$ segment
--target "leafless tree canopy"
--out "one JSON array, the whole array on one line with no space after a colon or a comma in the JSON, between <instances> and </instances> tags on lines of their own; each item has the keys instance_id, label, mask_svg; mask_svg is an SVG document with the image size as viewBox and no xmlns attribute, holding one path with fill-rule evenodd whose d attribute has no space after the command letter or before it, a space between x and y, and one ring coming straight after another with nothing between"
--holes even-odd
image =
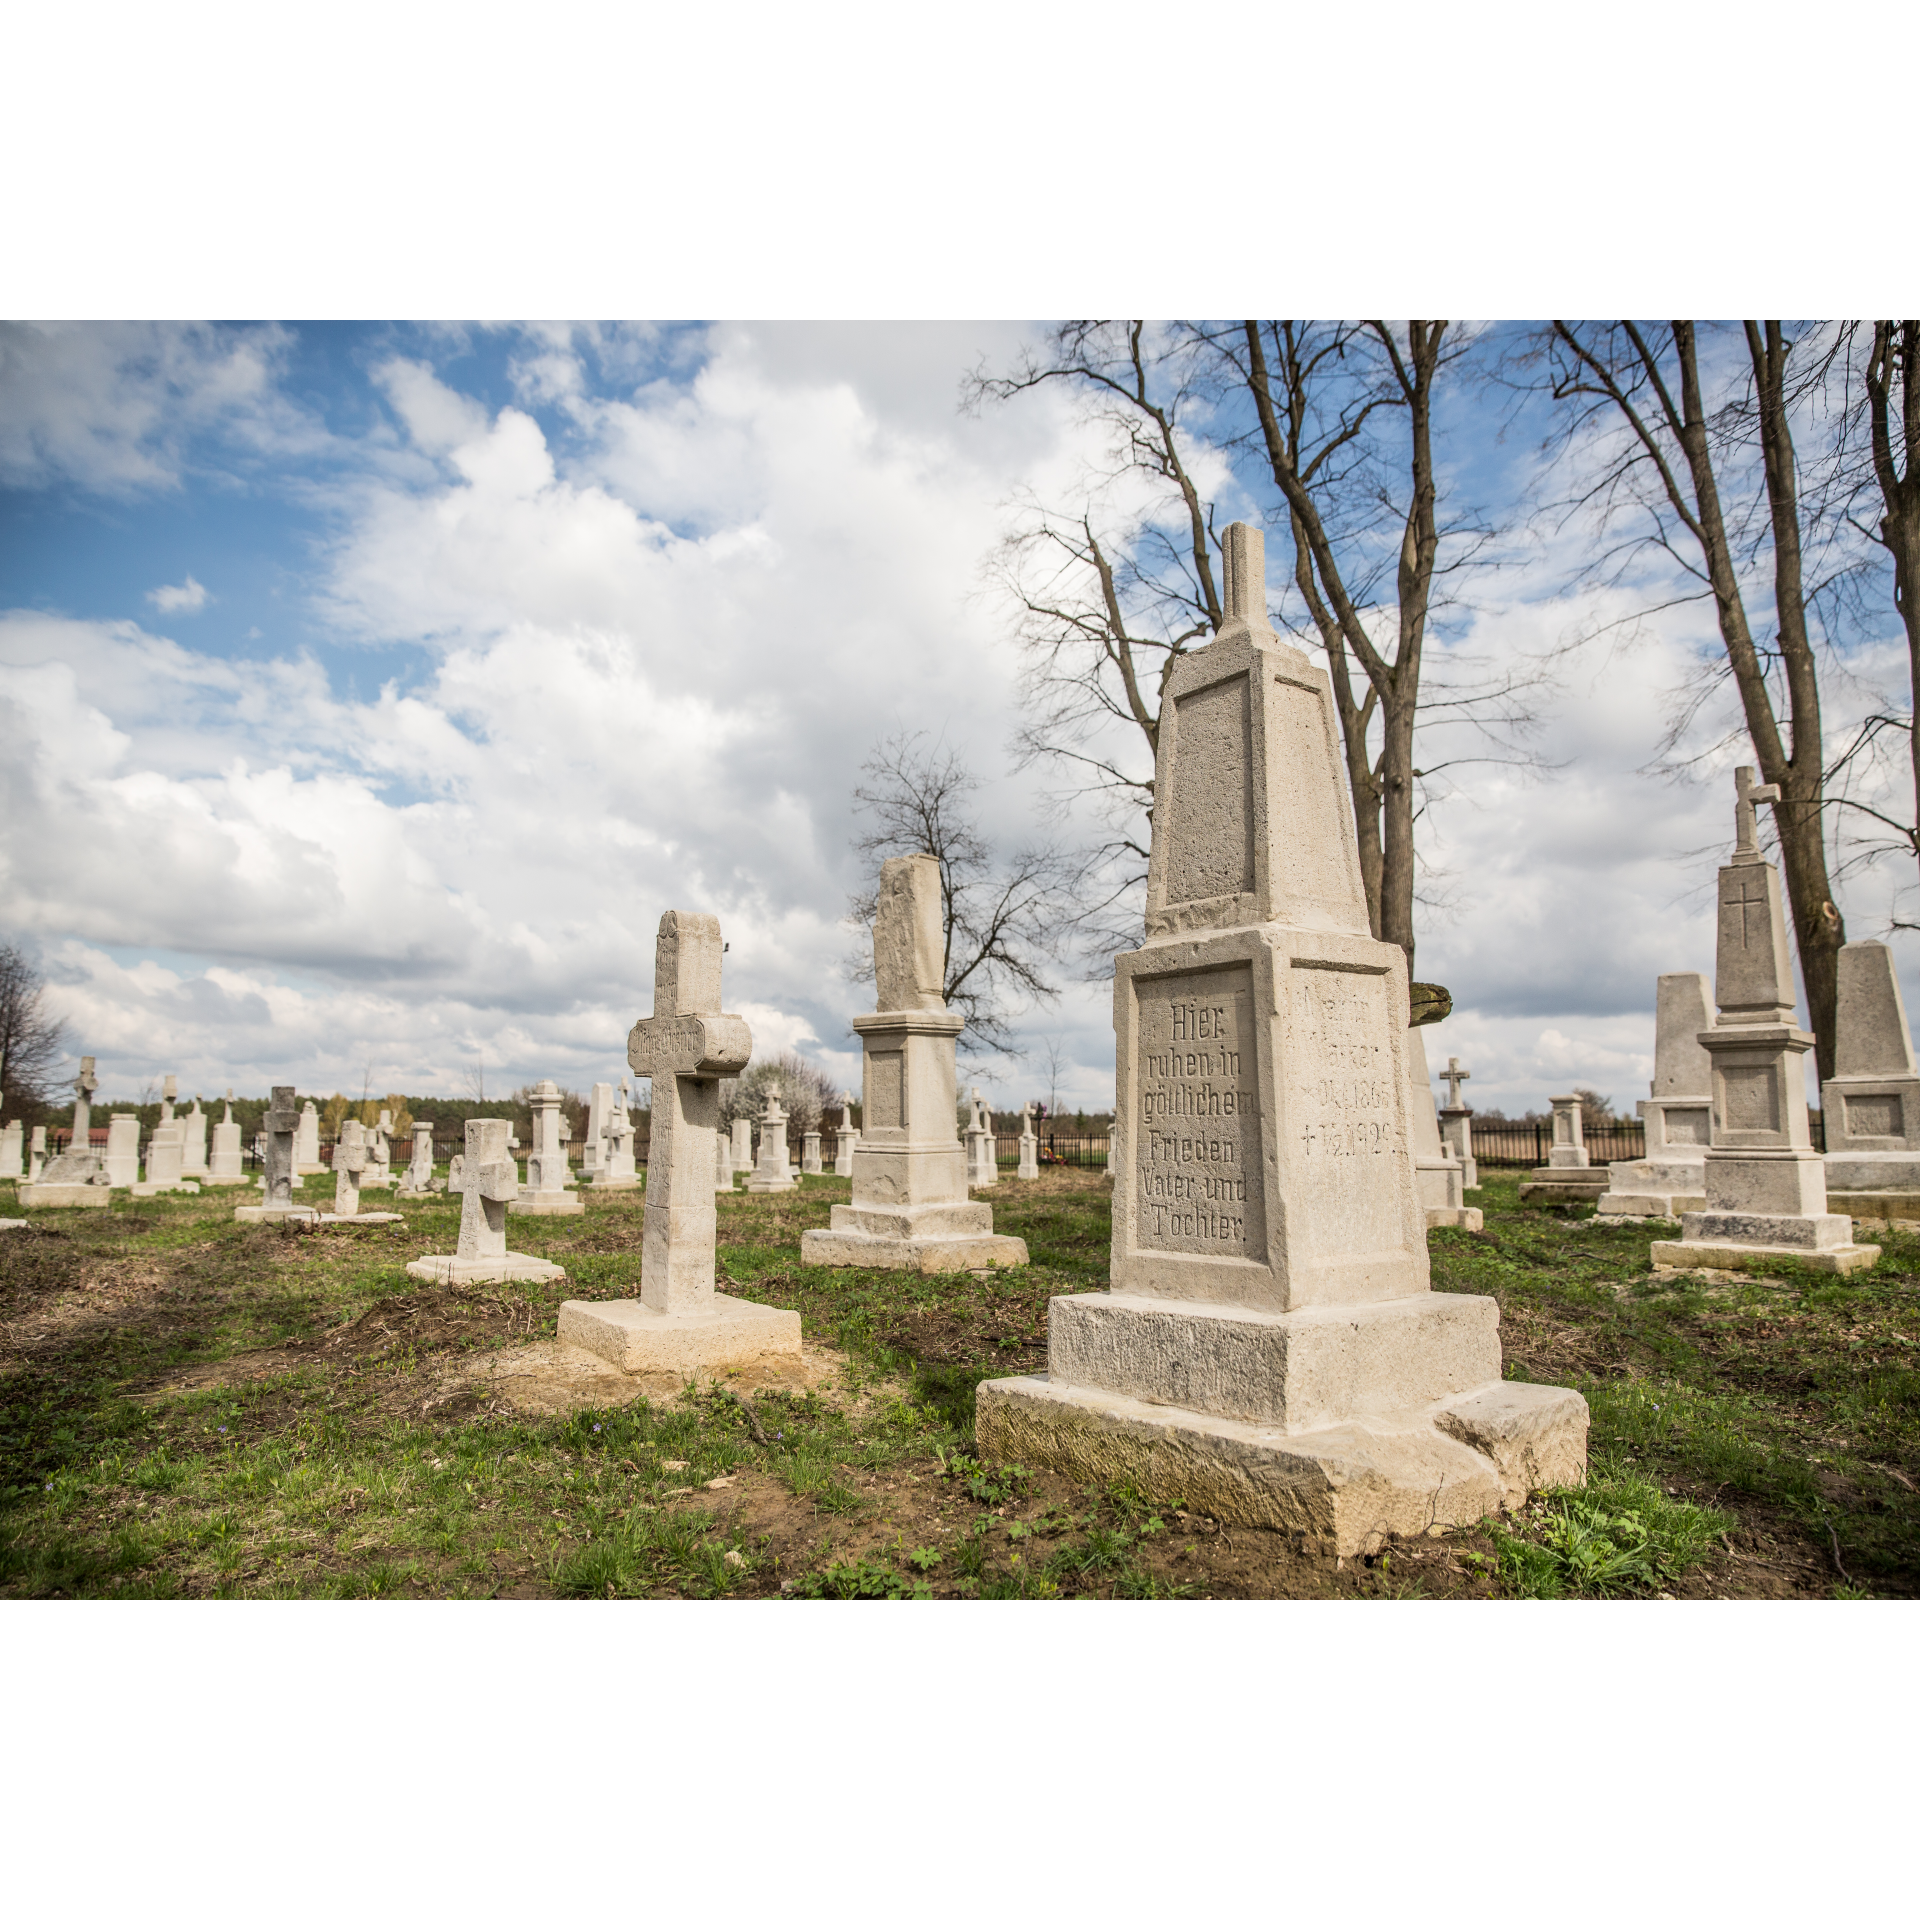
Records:
<instances>
[{"instance_id":1,"label":"leafless tree canopy","mask_svg":"<svg viewBox=\"0 0 1920 1920\"><path fill-rule=\"evenodd\" d=\"M777 1088L782 1105L790 1116L789 1137L795 1142L807 1129L819 1127L824 1108L839 1105L841 1092L823 1070L790 1049L772 1058L753 1061L744 1073L720 1081L720 1110L723 1123L730 1126L735 1118L758 1119L765 1109L767 1094Z\"/></svg>"},{"instance_id":2,"label":"leafless tree canopy","mask_svg":"<svg viewBox=\"0 0 1920 1920\"><path fill-rule=\"evenodd\" d=\"M56 1090L54 1076L65 1054L65 1025L44 1011L44 979L17 944L0 944L0 1122L17 1119L34 1124Z\"/></svg>"},{"instance_id":3,"label":"leafless tree canopy","mask_svg":"<svg viewBox=\"0 0 1920 1920\"><path fill-rule=\"evenodd\" d=\"M1045 348L1002 375L978 371L965 389L974 405L1058 385L1076 393L1104 448L1071 500L1024 499L990 573L1012 608L1028 657L1022 750L1067 774L1062 800L1093 794L1104 802L1111 834L1093 871L1109 885L1107 912L1093 916L1107 952L1140 937L1136 888L1145 871L1159 710L1167 673L1182 653L1209 640L1223 622L1216 521L1248 516L1287 530L1292 587L1282 588L1277 625L1325 649L1342 722L1363 874L1374 932L1413 951L1414 820L1439 765L1414 765L1414 724L1465 726L1473 738L1509 747L1529 720L1527 679L1449 666L1437 683L1426 673L1429 633L1457 575L1480 556L1490 530L1441 501L1435 452L1434 397L1469 348L1449 322L1087 322L1057 327ZM1220 497L1235 491L1254 504L1223 512Z\"/></svg>"},{"instance_id":4,"label":"leafless tree canopy","mask_svg":"<svg viewBox=\"0 0 1920 1920\"><path fill-rule=\"evenodd\" d=\"M883 740L864 764L853 802L873 824L852 843L868 874L867 886L849 899L848 923L866 936L849 971L855 981L873 978L871 930L877 903L880 868L887 858L930 852L940 863L945 944L945 999L967 1022L961 1048L1016 1055L1009 1017L1021 1006L1058 997L1047 971L1060 957L1084 911L1078 890L1084 864L1062 847L1030 844L1001 855L988 845L972 816L968 798L980 785L954 751L929 744L922 733L899 732Z\"/></svg>"}]
</instances>

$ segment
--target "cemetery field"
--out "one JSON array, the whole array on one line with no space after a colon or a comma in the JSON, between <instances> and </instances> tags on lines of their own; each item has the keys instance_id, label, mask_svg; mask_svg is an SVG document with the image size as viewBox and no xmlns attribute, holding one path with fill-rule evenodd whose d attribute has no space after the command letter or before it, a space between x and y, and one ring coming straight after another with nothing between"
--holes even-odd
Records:
<instances>
[{"instance_id":1,"label":"cemetery field","mask_svg":"<svg viewBox=\"0 0 1920 1920\"><path fill-rule=\"evenodd\" d=\"M1105 1284L1109 1191L1100 1175L1050 1169L1037 1184L993 1188L997 1230L1026 1237L1034 1265L977 1277L802 1268L797 1243L849 1183L810 1177L794 1194L718 1201L722 1289L802 1313L804 1359L701 1387L627 1379L553 1347L559 1302L637 1292L642 1197L587 1192L584 1218L511 1217L509 1245L565 1264L568 1281L447 1291L406 1277L406 1261L453 1246L458 1207L443 1196L407 1204L402 1226L303 1233L233 1223L234 1190L34 1215L0 1238L0 1592L10 1596L1144 1597L1617 1595L1651 1597L1914 1595L1920 1584L1920 1236L1893 1236L1875 1272L1850 1278L1651 1276L1648 1226L1604 1227L1519 1206L1512 1176L1481 1189L1487 1231L1432 1234L1435 1286L1498 1298L1508 1375L1578 1388L1593 1407L1592 1478L1583 1492L1536 1496L1522 1513L1341 1565L1107 1488L983 1468L971 1453L972 1389L979 1379L1044 1367L1046 1299Z\"/></svg>"}]
</instances>

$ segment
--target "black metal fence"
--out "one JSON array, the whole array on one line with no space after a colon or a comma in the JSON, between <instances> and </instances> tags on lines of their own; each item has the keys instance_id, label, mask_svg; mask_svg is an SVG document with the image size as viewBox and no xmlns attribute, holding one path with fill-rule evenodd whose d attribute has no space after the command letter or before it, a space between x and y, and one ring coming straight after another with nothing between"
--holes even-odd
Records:
<instances>
[{"instance_id":1,"label":"black metal fence","mask_svg":"<svg viewBox=\"0 0 1920 1920\"><path fill-rule=\"evenodd\" d=\"M1472 1121L1471 1132L1475 1162L1488 1167L1534 1167L1548 1165L1553 1133L1552 1123L1490 1122ZM1645 1156L1645 1130L1642 1122L1586 1124L1584 1142L1591 1165L1603 1165L1618 1160L1635 1160Z\"/></svg>"}]
</instances>

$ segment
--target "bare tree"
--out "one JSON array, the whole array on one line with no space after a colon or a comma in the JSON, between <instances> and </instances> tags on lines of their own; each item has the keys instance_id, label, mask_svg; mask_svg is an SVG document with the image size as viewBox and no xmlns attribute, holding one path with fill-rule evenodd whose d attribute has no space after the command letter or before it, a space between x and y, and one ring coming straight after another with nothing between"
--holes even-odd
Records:
<instances>
[{"instance_id":1,"label":"bare tree","mask_svg":"<svg viewBox=\"0 0 1920 1920\"><path fill-rule=\"evenodd\" d=\"M1722 372L1720 404L1708 392L1714 370L1703 366L1702 331L1694 321L1673 321L1660 328L1618 321L1551 324L1538 349L1552 396L1564 406L1561 434L1597 455L1596 467L1577 499L1606 526L1625 524L1628 552L1652 543L1713 603L1726 664L1762 779L1782 788L1774 816L1822 1078L1833 1070L1838 951L1846 936L1829 875L1823 817L1826 781L1820 688L1809 611L1810 594L1788 371L1792 342L1781 322L1743 322L1746 385ZM1756 634L1747 606L1756 563L1771 558L1772 631ZM1668 733L1668 751L1678 746L1714 687L1710 681L1685 703Z\"/></svg>"},{"instance_id":2,"label":"bare tree","mask_svg":"<svg viewBox=\"0 0 1920 1920\"><path fill-rule=\"evenodd\" d=\"M1023 752L1071 770L1073 794L1099 794L1114 830L1103 852L1113 908L1144 873L1161 693L1174 661L1223 625L1213 493L1238 485L1290 531L1293 593L1283 591L1280 624L1325 648L1340 718L1372 930L1414 952L1415 829L1421 783L1441 769L1414 765L1415 720L1466 723L1484 736L1527 723L1525 676L1469 674L1445 689L1438 710L1423 677L1440 581L1478 556L1489 534L1477 521L1443 516L1434 441L1434 400L1468 345L1449 323L1146 322L1072 322L1003 377L976 372L964 390L973 405L1061 384L1082 396L1088 419L1106 429L1106 447L1072 510L1028 499L990 571L1013 604L1028 658ZM1105 920L1106 950L1138 938L1137 914Z\"/></svg>"},{"instance_id":3,"label":"bare tree","mask_svg":"<svg viewBox=\"0 0 1920 1920\"><path fill-rule=\"evenodd\" d=\"M768 1093L777 1089L790 1119L790 1139L820 1125L825 1107L839 1104L839 1092L825 1071L790 1048L774 1057L754 1060L742 1074L720 1080L720 1115L727 1126L736 1118L756 1119L764 1112Z\"/></svg>"},{"instance_id":4,"label":"bare tree","mask_svg":"<svg viewBox=\"0 0 1920 1920\"><path fill-rule=\"evenodd\" d=\"M44 1003L45 980L18 945L0 943L0 1118L29 1120L46 1106L53 1090L55 1069L65 1053L65 1023L47 1013Z\"/></svg>"},{"instance_id":5,"label":"bare tree","mask_svg":"<svg viewBox=\"0 0 1920 1920\"><path fill-rule=\"evenodd\" d=\"M863 765L864 780L853 792L854 804L875 823L852 844L870 874L867 886L849 899L848 924L870 932L877 905L880 866L888 858L917 853L934 854L941 872L946 1002L968 1020L961 1048L1018 1055L1008 1018L1020 1003L1050 1001L1058 996L1046 973L1080 916L1079 862L1058 847L1028 846L997 856L971 817L967 798L980 786L953 750L925 744L925 734L899 731L881 742ZM851 979L874 977L870 938L850 966Z\"/></svg>"}]
</instances>

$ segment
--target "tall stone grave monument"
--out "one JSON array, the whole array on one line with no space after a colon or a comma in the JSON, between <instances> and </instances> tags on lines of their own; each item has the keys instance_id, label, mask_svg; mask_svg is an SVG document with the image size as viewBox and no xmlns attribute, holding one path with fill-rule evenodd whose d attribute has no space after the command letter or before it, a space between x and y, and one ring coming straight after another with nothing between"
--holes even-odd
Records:
<instances>
[{"instance_id":1,"label":"tall stone grave monument","mask_svg":"<svg viewBox=\"0 0 1920 1920\"><path fill-rule=\"evenodd\" d=\"M209 1170L207 1127L207 1117L196 1097L189 1112L180 1117L184 1130L183 1175L189 1179L203 1181Z\"/></svg>"},{"instance_id":2,"label":"tall stone grave monument","mask_svg":"<svg viewBox=\"0 0 1920 1920\"><path fill-rule=\"evenodd\" d=\"M746 1021L721 1011L722 937L717 917L671 910L662 916L657 939L653 1013L631 1029L627 1059L634 1073L653 1085L639 1299L564 1303L556 1330L560 1344L588 1350L628 1372L693 1372L800 1354L800 1315L723 1295L715 1289L716 1212L714 1187L720 1078L739 1074L751 1058L752 1040Z\"/></svg>"},{"instance_id":3,"label":"tall stone grave monument","mask_svg":"<svg viewBox=\"0 0 1920 1920\"><path fill-rule=\"evenodd\" d=\"M1411 1082L1409 1090L1416 1177L1428 1227L1461 1227L1480 1232L1484 1224L1481 1209L1467 1207L1464 1200L1465 1168L1442 1139L1421 1028L1410 1025L1405 1041Z\"/></svg>"},{"instance_id":4,"label":"tall stone grave monument","mask_svg":"<svg viewBox=\"0 0 1920 1920\"><path fill-rule=\"evenodd\" d=\"M509 1123L503 1119L476 1119L465 1122L464 1153L455 1157L449 1177L449 1190L462 1196L462 1212L455 1254L428 1257L409 1263L406 1271L412 1277L453 1286L521 1279L564 1280L565 1268L535 1256L508 1251L505 1228L509 1203L519 1191L517 1167L511 1155Z\"/></svg>"},{"instance_id":5,"label":"tall stone grave monument","mask_svg":"<svg viewBox=\"0 0 1920 1920\"><path fill-rule=\"evenodd\" d=\"M413 1122L410 1157L396 1190L398 1197L425 1197L433 1192L434 1147L432 1123L427 1121Z\"/></svg>"},{"instance_id":6,"label":"tall stone grave monument","mask_svg":"<svg viewBox=\"0 0 1920 1920\"><path fill-rule=\"evenodd\" d=\"M248 1183L243 1166L242 1128L232 1117L230 1089L222 1121L214 1125L208 1171L203 1177L204 1184L210 1186L234 1186Z\"/></svg>"},{"instance_id":7,"label":"tall stone grave monument","mask_svg":"<svg viewBox=\"0 0 1920 1920\"><path fill-rule=\"evenodd\" d=\"M182 1189L196 1191L184 1177L185 1123L181 1116L162 1120L155 1128L148 1144L144 1180L134 1185L132 1191L135 1197L152 1197Z\"/></svg>"},{"instance_id":8,"label":"tall stone grave monument","mask_svg":"<svg viewBox=\"0 0 1920 1920\"><path fill-rule=\"evenodd\" d=\"M623 1080L617 1099L610 1104L604 1121L592 1184L597 1189L632 1190L640 1185L634 1157L634 1129L626 1100L626 1086Z\"/></svg>"},{"instance_id":9,"label":"tall stone grave monument","mask_svg":"<svg viewBox=\"0 0 1920 1920\"><path fill-rule=\"evenodd\" d=\"M1577 1483L1584 1473L1587 1407L1566 1390L1503 1382L1494 1300L1430 1290L1425 1222L1412 1153L1408 983L1403 949L1371 937L1327 674L1267 625L1261 534L1236 524L1225 538L1227 622L1215 641L1173 664L1161 708L1144 945L1116 960L1117 1147L1110 1291L1051 1301L1048 1374L984 1382L977 1391L977 1443L984 1457L1134 1484L1148 1499L1288 1533L1301 1545L1340 1554L1369 1550L1390 1536L1467 1523L1543 1484Z\"/></svg>"},{"instance_id":10,"label":"tall stone grave monument","mask_svg":"<svg viewBox=\"0 0 1920 1920\"><path fill-rule=\"evenodd\" d=\"M309 1175L323 1174L327 1169L321 1157L319 1112L314 1102L310 1099L299 1114L293 1172L296 1183Z\"/></svg>"},{"instance_id":11,"label":"tall stone grave monument","mask_svg":"<svg viewBox=\"0 0 1920 1920\"><path fill-rule=\"evenodd\" d=\"M836 1152L834 1172L837 1177L851 1178L854 1164L854 1154L860 1140L860 1130L854 1123L853 1115L855 1096L850 1091L842 1096L841 1118L836 1134Z\"/></svg>"},{"instance_id":12,"label":"tall stone grave monument","mask_svg":"<svg viewBox=\"0 0 1920 1920\"><path fill-rule=\"evenodd\" d=\"M131 1189L139 1183L141 1129L137 1114L129 1112L116 1112L108 1115L108 1139L105 1151L105 1163L110 1187Z\"/></svg>"},{"instance_id":13,"label":"tall stone grave monument","mask_svg":"<svg viewBox=\"0 0 1920 1920\"><path fill-rule=\"evenodd\" d=\"M753 1124L751 1118L743 1115L735 1118L731 1124L730 1165L735 1175L750 1175L754 1165Z\"/></svg>"},{"instance_id":14,"label":"tall stone grave monument","mask_svg":"<svg viewBox=\"0 0 1920 1920\"><path fill-rule=\"evenodd\" d=\"M367 1162L359 1185L363 1188L390 1186L392 1182L391 1142L394 1130L393 1114L389 1108L380 1108L373 1127L362 1128Z\"/></svg>"},{"instance_id":15,"label":"tall stone grave monument","mask_svg":"<svg viewBox=\"0 0 1920 1920\"><path fill-rule=\"evenodd\" d=\"M956 1047L965 1019L946 1009L939 863L925 853L890 860L883 865L873 936L878 1010L851 1021L864 1046L862 1128L852 1154L852 1204L831 1207L829 1228L803 1232L800 1255L804 1264L941 1271L1027 1264L1027 1248L1019 1237L994 1234L991 1205L969 1199L967 1155L956 1135Z\"/></svg>"},{"instance_id":16,"label":"tall stone grave monument","mask_svg":"<svg viewBox=\"0 0 1920 1920\"><path fill-rule=\"evenodd\" d=\"M1645 1156L1637 1161L1612 1163L1607 1169L1610 1186L1597 1202L1598 1215L1615 1218L1675 1217L1705 1204L1705 1160L1711 1140L1711 1061L1698 1036L1714 1022L1708 978L1699 972L1660 975L1657 982L1655 1070L1648 1099L1636 1103L1645 1131Z\"/></svg>"},{"instance_id":17,"label":"tall stone grave monument","mask_svg":"<svg viewBox=\"0 0 1920 1920\"><path fill-rule=\"evenodd\" d=\"M734 1191L730 1136L727 1127L721 1126L716 1129L716 1140L715 1193L731 1195Z\"/></svg>"},{"instance_id":18,"label":"tall stone grave monument","mask_svg":"<svg viewBox=\"0 0 1920 1920\"><path fill-rule=\"evenodd\" d=\"M1838 954L1836 1069L1823 1086L1827 1192L1848 1207L1852 1218L1920 1219L1920 1078L1891 950L1878 941L1845 944Z\"/></svg>"},{"instance_id":19,"label":"tall stone grave monument","mask_svg":"<svg viewBox=\"0 0 1920 1920\"><path fill-rule=\"evenodd\" d=\"M1795 1020L1795 990L1778 872L1760 856L1755 829L1755 802L1780 798L1777 787L1755 785L1753 768L1736 770L1736 842L1729 864L1720 870L1715 995L1719 1018L1698 1037L1712 1059L1712 1142L1706 1154L1704 1207L1685 1214L1680 1241L1652 1244L1655 1268L1743 1268L1762 1260L1790 1260L1813 1271L1852 1272L1874 1265L1880 1249L1854 1243L1852 1217L1828 1211L1825 1165L1810 1143L1802 1058L1815 1042Z\"/></svg>"},{"instance_id":20,"label":"tall stone grave monument","mask_svg":"<svg viewBox=\"0 0 1920 1920\"><path fill-rule=\"evenodd\" d=\"M76 1094L68 1153L92 1153L91 1126L91 1096L97 1090L96 1059L92 1055L82 1058L80 1071L73 1084Z\"/></svg>"},{"instance_id":21,"label":"tall stone grave monument","mask_svg":"<svg viewBox=\"0 0 1920 1920\"><path fill-rule=\"evenodd\" d=\"M30 1136L28 1167L26 1178L28 1182L38 1181L44 1172L47 1158L46 1126L40 1125L33 1128Z\"/></svg>"},{"instance_id":22,"label":"tall stone grave monument","mask_svg":"<svg viewBox=\"0 0 1920 1920\"><path fill-rule=\"evenodd\" d=\"M297 1180L294 1171L300 1117L294 1106L296 1089L289 1087L274 1087L265 1120L266 1152L262 1179L263 1197L261 1204L236 1206L234 1217L239 1222L280 1224L311 1223L319 1219L315 1209L294 1205L291 1197Z\"/></svg>"},{"instance_id":23,"label":"tall stone grave monument","mask_svg":"<svg viewBox=\"0 0 1920 1920\"><path fill-rule=\"evenodd\" d=\"M1461 1067L1458 1057L1449 1056L1447 1070L1439 1077L1447 1082L1449 1090L1448 1103L1439 1109L1439 1123L1442 1140L1452 1157L1460 1162L1463 1193L1480 1185L1471 1133L1471 1110L1463 1103L1460 1090L1463 1082L1472 1077L1470 1071Z\"/></svg>"},{"instance_id":24,"label":"tall stone grave monument","mask_svg":"<svg viewBox=\"0 0 1920 1920\"><path fill-rule=\"evenodd\" d=\"M1022 1108L1022 1130L1019 1139L1019 1158L1016 1177L1022 1180L1035 1180L1039 1177L1038 1154L1038 1141L1033 1124L1034 1113L1033 1104L1029 1101Z\"/></svg>"},{"instance_id":25,"label":"tall stone grave monument","mask_svg":"<svg viewBox=\"0 0 1920 1920\"><path fill-rule=\"evenodd\" d=\"M583 1148L582 1172L591 1184L599 1184L595 1177L600 1170L601 1156L605 1149L606 1130L614 1107L614 1089L611 1083L597 1083L591 1086L587 1123L587 1135Z\"/></svg>"},{"instance_id":26,"label":"tall stone grave monument","mask_svg":"<svg viewBox=\"0 0 1920 1920\"><path fill-rule=\"evenodd\" d=\"M770 1087L766 1097L766 1108L761 1118L759 1150L746 1190L749 1194L791 1191L796 1184L791 1171L787 1130L788 1114L781 1104L777 1087Z\"/></svg>"},{"instance_id":27,"label":"tall stone grave monument","mask_svg":"<svg viewBox=\"0 0 1920 1920\"><path fill-rule=\"evenodd\" d=\"M172 1122L175 1117L175 1102L177 1098L177 1075L167 1074L164 1080L160 1105L159 1124L165 1125Z\"/></svg>"},{"instance_id":28,"label":"tall stone grave monument","mask_svg":"<svg viewBox=\"0 0 1920 1920\"><path fill-rule=\"evenodd\" d=\"M971 1087L968 1096L969 1121L965 1138L968 1168L969 1187L997 1184L997 1165L989 1104L981 1098L977 1087Z\"/></svg>"},{"instance_id":29,"label":"tall stone grave monument","mask_svg":"<svg viewBox=\"0 0 1920 1920\"><path fill-rule=\"evenodd\" d=\"M0 1179L19 1181L23 1174L25 1136L24 1123L17 1119L7 1123L0 1131Z\"/></svg>"},{"instance_id":30,"label":"tall stone grave monument","mask_svg":"<svg viewBox=\"0 0 1920 1920\"><path fill-rule=\"evenodd\" d=\"M583 1214L586 1208L576 1193L567 1191L568 1159L562 1135L561 1096L555 1082L546 1078L535 1087L530 1096L533 1143L527 1162L526 1189L510 1201L510 1211L519 1214Z\"/></svg>"}]
</instances>

